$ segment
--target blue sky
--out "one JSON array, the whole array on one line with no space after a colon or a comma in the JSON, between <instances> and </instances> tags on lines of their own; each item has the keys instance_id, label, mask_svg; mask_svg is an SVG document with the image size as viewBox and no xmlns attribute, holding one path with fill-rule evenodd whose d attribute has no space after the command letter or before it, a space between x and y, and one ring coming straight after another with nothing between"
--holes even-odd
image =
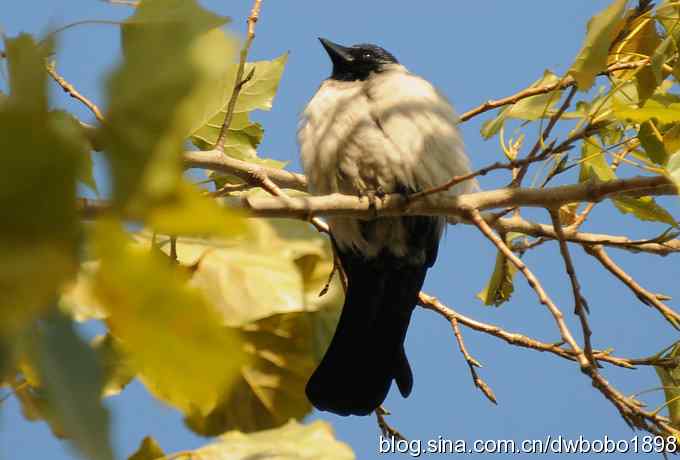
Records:
<instances>
[{"instance_id":1,"label":"blue sky","mask_svg":"<svg viewBox=\"0 0 680 460\"><path fill-rule=\"evenodd\" d=\"M295 137L298 115L331 67L316 38L320 36L345 44L372 42L384 46L412 71L432 80L462 113L486 100L509 95L539 78L547 67L559 74L565 73L580 46L588 18L610 3L603 0L578 0L567 2L486 0L438 2L373 1L307 2L264 1L251 58L270 59L290 50L291 55L272 111L255 115L267 130L259 155L289 161L291 169L300 171ZM539 352L511 347L490 336L462 329L469 350L484 366L479 372L498 397L499 406L491 405L473 385L448 323L431 312L417 310L407 337L407 351L416 377L413 395L404 401L394 389L385 404L394 414L388 420L410 439L529 439L551 436L628 439L635 435L574 364ZM550 342L559 340L552 321L524 280L518 276L513 301L497 309L481 305L474 295L486 284L495 256L495 249L471 227L450 227L441 247L439 261L429 274L424 289L464 314ZM590 304L595 347L614 347L618 355L637 357L652 355L678 338L653 310L641 304L623 285L609 276L576 246L571 250L584 293ZM194 448L209 441L191 434L182 424L179 413L152 400L141 385L135 382L120 395L107 401L114 418L114 438L118 458L126 458L146 435L155 436L167 453ZM57 61L62 74L85 94L104 106L101 77L115 65L119 56L118 29L110 25L87 25L62 33ZM123 19L131 10L94 0L25 0L1 6L0 27L8 36L23 31L38 33L80 19ZM44 423L29 423L21 417L16 402L10 398L0 409L0 458L48 458L58 460L76 458L66 445L54 439ZM680 265L673 259L611 251L610 255L648 289L680 299ZM572 330L579 331L577 320L569 315L574 301L555 243L547 243L524 257L566 315ZM378 430L373 417L345 418L316 413L308 418L330 420L339 438L351 445L360 459L378 458ZM609 205L601 205L583 229L589 231L616 232L645 238L662 233L664 226L639 223L630 216L622 216ZM482 141L478 127L489 116L480 116L463 125L462 131L473 164L478 167L500 159L497 140ZM625 370L606 366L603 374L628 395L660 386L653 369ZM232 29L242 36L251 2L206 0L202 3L217 12L234 17ZM53 103L70 110L86 121L92 118L87 111L55 89ZM482 186L489 189L507 182L506 174L481 179ZM678 219L680 206L674 198L662 200ZM659 391L645 397L653 408L662 400ZM548 222L547 213L529 212L530 217ZM526 130L531 143L536 131Z\"/></svg>"}]
</instances>

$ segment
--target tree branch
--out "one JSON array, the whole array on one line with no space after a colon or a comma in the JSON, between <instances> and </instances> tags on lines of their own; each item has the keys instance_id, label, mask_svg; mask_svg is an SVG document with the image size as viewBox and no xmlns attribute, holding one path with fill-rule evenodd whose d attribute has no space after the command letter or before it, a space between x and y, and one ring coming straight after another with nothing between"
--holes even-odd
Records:
<instances>
[{"instance_id":1,"label":"tree branch","mask_svg":"<svg viewBox=\"0 0 680 460\"><path fill-rule=\"evenodd\" d=\"M657 295L650 292L645 289L636 282L633 277L628 274L611 259L601 245L590 245L584 244L583 249L601 263L603 267L626 285L637 297L642 303L659 311L664 317L675 329L680 330L680 315L660 300Z\"/></svg>"},{"instance_id":2,"label":"tree branch","mask_svg":"<svg viewBox=\"0 0 680 460\"><path fill-rule=\"evenodd\" d=\"M460 121L464 122L482 113L504 106L514 104L523 99L534 96L551 92L559 89L563 89L576 85L575 81L572 76L567 76L557 82L540 86L527 88L515 94L496 100L490 100L460 115ZM607 75L613 72L623 70L637 68L648 64L650 59L644 59L636 62L618 63L613 65L599 75Z\"/></svg>"},{"instance_id":3,"label":"tree branch","mask_svg":"<svg viewBox=\"0 0 680 460\"><path fill-rule=\"evenodd\" d=\"M637 176L629 179L620 179L607 182L589 182L542 189L526 188L509 188L465 194L452 197L440 196L433 197L427 202L422 200L411 202L401 194L388 194L371 204L368 200L356 196L337 194L322 196L293 197L287 202L274 198L249 197L243 200L243 206L258 216L269 217L291 217L304 218L311 215L367 217L370 211L375 216L416 215L442 215L452 217L466 217L471 210L484 210L522 206L533 207L551 208L574 202L597 202L609 196L624 194L636 194L643 189L645 194L676 195L675 186L666 178L662 176L647 177Z\"/></svg>"},{"instance_id":4,"label":"tree branch","mask_svg":"<svg viewBox=\"0 0 680 460\"><path fill-rule=\"evenodd\" d=\"M250 14L247 20L247 37L241 52L233 90L228 103L224 121L214 148L220 152L224 152L224 145L227 135L229 127L232 121L236 103L242 87L252 78L254 71L254 67L247 77L243 76L248 55L250 48L255 37L255 26L259 18L262 0L254 0Z\"/></svg>"}]
</instances>

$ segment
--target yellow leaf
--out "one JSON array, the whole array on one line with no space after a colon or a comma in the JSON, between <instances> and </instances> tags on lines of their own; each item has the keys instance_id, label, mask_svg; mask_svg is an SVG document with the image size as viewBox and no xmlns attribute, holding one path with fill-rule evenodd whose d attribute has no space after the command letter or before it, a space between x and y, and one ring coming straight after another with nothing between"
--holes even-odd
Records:
<instances>
[{"instance_id":1,"label":"yellow leaf","mask_svg":"<svg viewBox=\"0 0 680 460\"><path fill-rule=\"evenodd\" d=\"M207 413L215 407L219 397L229 389L245 359L240 334L234 330L225 326L221 315L210 306L200 292L187 284L187 275L161 254L130 244L121 228L116 223L100 222L95 237L96 253L101 257L100 268L95 277L95 292L108 313L107 321L113 334L127 351L140 378L156 396L185 412Z\"/></svg>"},{"instance_id":2,"label":"yellow leaf","mask_svg":"<svg viewBox=\"0 0 680 460\"><path fill-rule=\"evenodd\" d=\"M622 19L627 0L615 0L602 12L590 19L587 26L587 33L583 45L569 71L576 81L579 90L585 91L591 88L597 74L605 69L610 45L616 36L617 26Z\"/></svg>"}]
</instances>

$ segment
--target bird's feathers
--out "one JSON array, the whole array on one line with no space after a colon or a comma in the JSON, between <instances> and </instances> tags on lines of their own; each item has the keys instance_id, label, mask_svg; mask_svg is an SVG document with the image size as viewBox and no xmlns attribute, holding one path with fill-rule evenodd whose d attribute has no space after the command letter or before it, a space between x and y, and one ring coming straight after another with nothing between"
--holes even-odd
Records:
<instances>
[{"instance_id":1,"label":"bird's feathers","mask_svg":"<svg viewBox=\"0 0 680 460\"><path fill-rule=\"evenodd\" d=\"M457 119L450 104L428 81L409 73L400 63L383 61L367 77L349 81L332 77L323 83L302 114L298 135L303 166L308 179L310 192L314 194L340 193L369 196L383 193L409 193L441 185L455 176L468 173L470 169L456 125ZM413 378L404 350L404 341L410 318L427 271L436 259L439 240L445 224L444 218L429 216L405 216L368 219L334 217L328 219L336 248L348 280L348 288L338 327L323 360L308 382L306 393L315 407L342 415L371 413L384 400L394 379L403 396L410 394ZM334 59L334 76L340 69L343 76L352 75L352 63L367 55L359 53L361 47L344 48L327 41L324 45ZM474 190L477 183L467 180L446 193L455 194ZM348 53L358 54L350 59Z\"/></svg>"}]
</instances>

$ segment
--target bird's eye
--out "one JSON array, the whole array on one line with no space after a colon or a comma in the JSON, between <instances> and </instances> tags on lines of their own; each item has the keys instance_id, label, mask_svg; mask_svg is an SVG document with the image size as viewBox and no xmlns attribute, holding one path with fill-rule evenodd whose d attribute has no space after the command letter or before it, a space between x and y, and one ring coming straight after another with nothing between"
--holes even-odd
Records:
<instances>
[{"instance_id":1,"label":"bird's eye","mask_svg":"<svg viewBox=\"0 0 680 460\"><path fill-rule=\"evenodd\" d=\"M362 59L367 60L369 60L373 58L374 57L372 53L370 52L366 52L362 54Z\"/></svg>"}]
</instances>

